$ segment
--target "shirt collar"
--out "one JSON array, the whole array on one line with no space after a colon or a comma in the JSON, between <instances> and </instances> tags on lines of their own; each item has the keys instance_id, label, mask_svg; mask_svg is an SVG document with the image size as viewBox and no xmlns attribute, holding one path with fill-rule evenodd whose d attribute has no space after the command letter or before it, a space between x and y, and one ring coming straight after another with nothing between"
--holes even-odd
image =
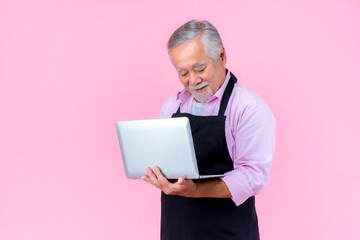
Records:
<instances>
[{"instance_id":1,"label":"shirt collar","mask_svg":"<svg viewBox=\"0 0 360 240\"><path fill-rule=\"evenodd\" d=\"M224 82L218 90L207 102L211 102L217 99L221 99L224 93L226 87L229 81L230 77L230 71L227 70L227 73ZM194 98L195 97L184 88L182 88L177 94L177 100L181 99L180 100L180 102L183 103L188 99L193 100Z\"/></svg>"}]
</instances>

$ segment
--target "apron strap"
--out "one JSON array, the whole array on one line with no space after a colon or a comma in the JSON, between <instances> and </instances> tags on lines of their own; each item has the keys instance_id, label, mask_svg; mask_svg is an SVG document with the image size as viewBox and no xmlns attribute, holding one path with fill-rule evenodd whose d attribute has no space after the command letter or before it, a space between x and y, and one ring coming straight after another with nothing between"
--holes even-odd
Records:
<instances>
[{"instance_id":1,"label":"apron strap","mask_svg":"<svg viewBox=\"0 0 360 240\"><path fill-rule=\"evenodd\" d=\"M225 90L225 91L222 98L219 110L218 116L223 116L227 107L229 99L230 99L231 94L234 87L234 83L238 82L237 81L236 77L230 72L230 78Z\"/></svg>"},{"instance_id":2,"label":"apron strap","mask_svg":"<svg viewBox=\"0 0 360 240\"><path fill-rule=\"evenodd\" d=\"M176 114L180 114L180 110L181 102L180 102L179 106L176 112Z\"/></svg>"}]
</instances>

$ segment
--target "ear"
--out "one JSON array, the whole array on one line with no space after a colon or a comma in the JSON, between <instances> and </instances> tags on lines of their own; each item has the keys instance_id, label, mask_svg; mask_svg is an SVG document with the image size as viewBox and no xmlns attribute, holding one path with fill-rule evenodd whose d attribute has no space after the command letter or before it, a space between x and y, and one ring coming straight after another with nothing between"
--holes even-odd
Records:
<instances>
[{"instance_id":1,"label":"ear","mask_svg":"<svg viewBox=\"0 0 360 240\"><path fill-rule=\"evenodd\" d=\"M220 60L224 63L222 64L226 64L226 56L225 49L223 48L220 54Z\"/></svg>"}]
</instances>

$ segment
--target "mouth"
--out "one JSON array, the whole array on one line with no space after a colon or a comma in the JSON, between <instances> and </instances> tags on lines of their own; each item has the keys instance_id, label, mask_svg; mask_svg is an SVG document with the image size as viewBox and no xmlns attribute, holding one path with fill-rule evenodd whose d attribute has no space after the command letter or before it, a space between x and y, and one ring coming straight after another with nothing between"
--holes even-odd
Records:
<instances>
[{"instance_id":1,"label":"mouth","mask_svg":"<svg viewBox=\"0 0 360 240\"><path fill-rule=\"evenodd\" d=\"M207 88L207 85L206 85L202 87L197 89L193 89L194 91L199 92L204 90L206 86Z\"/></svg>"},{"instance_id":2,"label":"mouth","mask_svg":"<svg viewBox=\"0 0 360 240\"><path fill-rule=\"evenodd\" d=\"M208 85L209 87L209 84L205 82L205 83L200 84L196 86L190 86L190 89L195 92L200 92L204 90Z\"/></svg>"}]
</instances>

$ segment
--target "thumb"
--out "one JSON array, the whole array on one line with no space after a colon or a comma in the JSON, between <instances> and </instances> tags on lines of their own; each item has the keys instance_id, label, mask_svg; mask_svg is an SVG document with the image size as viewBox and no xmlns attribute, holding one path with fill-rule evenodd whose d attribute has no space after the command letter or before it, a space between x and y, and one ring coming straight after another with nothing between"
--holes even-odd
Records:
<instances>
[{"instance_id":1,"label":"thumb","mask_svg":"<svg viewBox=\"0 0 360 240\"><path fill-rule=\"evenodd\" d=\"M179 184L183 184L185 180L182 176L181 178L178 179L178 182Z\"/></svg>"}]
</instances>

